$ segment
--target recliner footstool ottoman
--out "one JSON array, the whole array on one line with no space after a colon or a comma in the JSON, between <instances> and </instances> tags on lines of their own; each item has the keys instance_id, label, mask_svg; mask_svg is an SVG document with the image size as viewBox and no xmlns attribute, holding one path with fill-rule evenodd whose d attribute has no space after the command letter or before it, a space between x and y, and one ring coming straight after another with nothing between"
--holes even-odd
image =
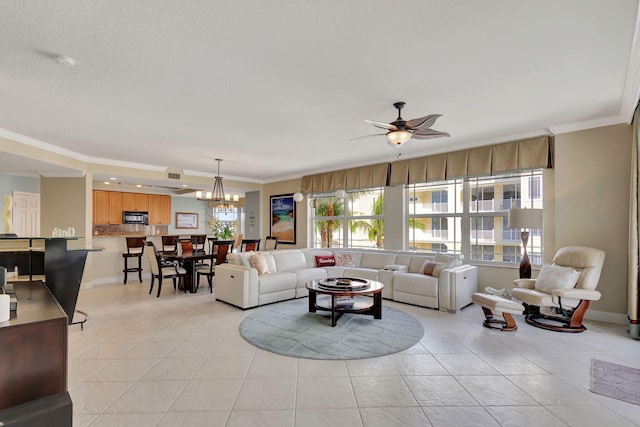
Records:
<instances>
[{"instance_id":1,"label":"recliner footstool ottoman","mask_svg":"<svg viewBox=\"0 0 640 427\"><path fill-rule=\"evenodd\" d=\"M513 331L517 330L517 323L511 314L522 314L524 310L524 306L518 302L494 295L481 293L474 293L472 296L472 302L481 306L485 315L485 319L483 325L488 328L497 329L503 331ZM504 320L495 318L494 314L502 313Z\"/></svg>"}]
</instances>

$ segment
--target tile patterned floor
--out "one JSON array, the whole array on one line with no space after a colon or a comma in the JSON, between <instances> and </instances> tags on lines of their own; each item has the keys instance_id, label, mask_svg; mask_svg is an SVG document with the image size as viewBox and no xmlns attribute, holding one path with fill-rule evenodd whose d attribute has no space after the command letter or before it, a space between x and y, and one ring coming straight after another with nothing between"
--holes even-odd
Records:
<instances>
[{"instance_id":1,"label":"tile patterned floor","mask_svg":"<svg viewBox=\"0 0 640 427\"><path fill-rule=\"evenodd\" d=\"M404 352L378 358L347 361L324 361L290 358L265 352L245 342L238 332L239 323L250 313L216 301L205 286L196 294L175 293L168 285L159 299L148 294L148 284L131 283L102 286L82 291L77 307L91 314L83 332L77 325L69 328L69 387L74 406L74 426L235 426L367 426L627 426L640 425L640 407L589 392L591 358L595 358L640 368L640 342L627 338L624 326L587 321L588 331L581 334L563 334L532 328L516 315L520 330L505 334L481 327L481 309L474 305L454 314L385 301L387 305L412 314L424 324L425 336L422 341Z\"/></svg>"}]
</instances>

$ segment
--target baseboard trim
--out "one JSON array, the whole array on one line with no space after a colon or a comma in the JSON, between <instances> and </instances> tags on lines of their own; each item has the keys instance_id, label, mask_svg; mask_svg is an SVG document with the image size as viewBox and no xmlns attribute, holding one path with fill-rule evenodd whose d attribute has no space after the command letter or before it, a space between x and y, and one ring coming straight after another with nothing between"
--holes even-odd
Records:
<instances>
[{"instance_id":1,"label":"baseboard trim","mask_svg":"<svg viewBox=\"0 0 640 427\"><path fill-rule=\"evenodd\" d=\"M588 309L585 314L584 319L588 320L592 320L623 325L627 325L628 321L628 316L625 314L614 313L595 310Z\"/></svg>"}]
</instances>

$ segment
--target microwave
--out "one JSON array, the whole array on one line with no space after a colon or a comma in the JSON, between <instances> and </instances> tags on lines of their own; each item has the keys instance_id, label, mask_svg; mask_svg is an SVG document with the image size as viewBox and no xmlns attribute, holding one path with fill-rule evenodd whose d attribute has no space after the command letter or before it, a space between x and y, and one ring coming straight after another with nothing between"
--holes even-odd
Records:
<instances>
[{"instance_id":1,"label":"microwave","mask_svg":"<svg viewBox=\"0 0 640 427\"><path fill-rule=\"evenodd\" d=\"M123 224L141 224L148 225L148 212L134 211L123 211L122 220Z\"/></svg>"}]
</instances>

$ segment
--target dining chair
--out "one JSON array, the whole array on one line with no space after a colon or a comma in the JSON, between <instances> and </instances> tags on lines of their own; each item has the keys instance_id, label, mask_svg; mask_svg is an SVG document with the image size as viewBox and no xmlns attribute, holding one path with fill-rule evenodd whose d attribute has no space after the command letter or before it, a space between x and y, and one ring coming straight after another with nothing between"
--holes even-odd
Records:
<instances>
[{"instance_id":1,"label":"dining chair","mask_svg":"<svg viewBox=\"0 0 640 427\"><path fill-rule=\"evenodd\" d=\"M147 241L146 243L147 249L146 253L151 267L151 284L149 294L152 293L154 285L154 280L158 278L158 290L157 297L160 296L163 279L168 278L174 279L173 280L174 289L177 289L176 279L184 280L184 277L187 273L185 269L179 266L177 262L175 262L170 265L164 264L153 242ZM186 294L186 286L185 289Z\"/></svg>"},{"instance_id":2,"label":"dining chair","mask_svg":"<svg viewBox=\"0 0 640 427\"><path fill-rule=\"evenodd\" d=\"M197 276L196 283L196 289L199 288L200 278L203 275L207 277L210 293L213 291L213 277L215 274L215 266L227 262L227 255L233 251L234 240L219 240L212 238L209 239L210 249L210 264L206 265L196 265L196 272Z\"/></svg>"},{"instance_id":3,"label":"dining chair","mask_svg":"<svg viewBox=\"0 0 640 427\"><path fill-rule=\"evenodd\" d=\"M206 248L206 234L202 234L200 235L191 235L190 237L193 244L194 251L195 250L205 250Z\"/></svg>"},{"instance_id":4,"label":"dining chair","mask_svg":"<svg viewBox=\"0 0 640 427\"><path fill-rule=\"evenodd\" d=\"M261 243L261 239L243 239L241 245L240 251L243 252L255 251L259 251L260 243Z\"/></svg>"},{"instance_id":5,"label":"dining chair","mask_svg":"<svg viewBox=\"0 0 640 427\"><path fill-rule=\"evenodd\" d=\"M266 236L265 239L264 250L276 250L279 241L279 237L275 236Z\"/></svg>"},{"instance_id":6,"label":"dining chair","mask_svg":"<svg viewBox=\"0 0 640 427\"><path fill-rule=\"evenodd\" d=\"M161 239L162 239L162 249L161 254L175 254L177 250L177 244L179 236L175 235L163 235Z\"/></svg>"}]
</instances>

